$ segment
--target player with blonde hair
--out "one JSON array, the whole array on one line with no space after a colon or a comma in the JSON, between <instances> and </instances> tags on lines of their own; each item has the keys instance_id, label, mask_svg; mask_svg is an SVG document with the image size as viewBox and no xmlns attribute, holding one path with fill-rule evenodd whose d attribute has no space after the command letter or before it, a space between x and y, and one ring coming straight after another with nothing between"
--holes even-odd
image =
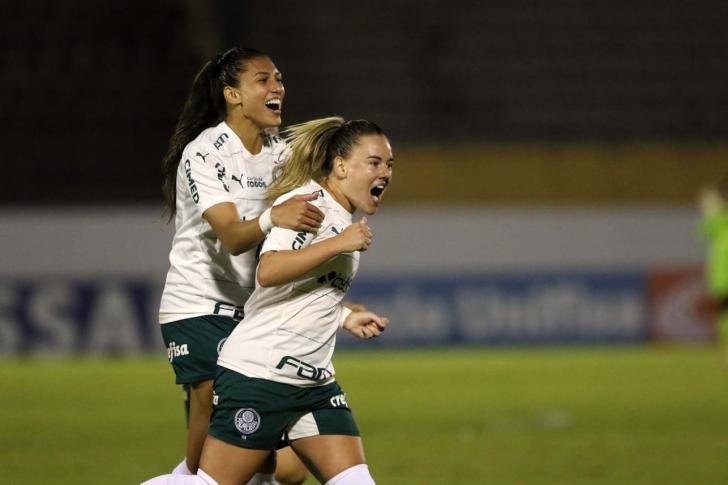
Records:
<instances>
[{"instance_id":1,"label":"player with blonde hair","mask_svg":"<svg viewBox=\"0 0 728 485\"><path fill-rule=\"evenodd\" d=\"M215 406L197 477L168 475L151 479L147 484L245 484L283 437L320 482L329 485L370 485L374 483L367 466L359 431L343 391L336 380L331 360L335 347L337 330L342 327L362 339L377 337L388 326L388 319L369 311L348 311L341 303L358 269L360 253L371 246L373 235L365 217L354 223L352 219L355 210L370 215L375 213L392 178L393 155L388 139L376 124L364 120L346 121L333 117L293 126L288 132L291 155L268 192L278 205L293 197L315 193L319 197L311 202L324 213L325 219L319 231L299 231L277 227L272 230L262 246L255 290L245 305L246 317L231 334L221 352L217 363L222 367L215 380Z\"/></svg>"}]
</instances>

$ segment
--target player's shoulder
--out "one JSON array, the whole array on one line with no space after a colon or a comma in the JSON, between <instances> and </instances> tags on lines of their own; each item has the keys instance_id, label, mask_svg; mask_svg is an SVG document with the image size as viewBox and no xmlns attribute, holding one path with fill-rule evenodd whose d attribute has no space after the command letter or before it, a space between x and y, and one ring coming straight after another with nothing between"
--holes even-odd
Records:
<instances>
[{"instance_id":1,"label":"player's shoulder","mask_svg":"<svg viewBox=\"0 0 728 485\"><path fill-rule=\"evenodd\" d=\"M207 128L201 132L198 136L186 145L182 156L189 158L196 157L205 163L207 156L211 154L218 155L222 152L224 153L225 148L230 145L229 141L234 135L224 121L215 126Z\"/></svg>"},{"instance_id":2,"label":"player's shoulder","mask_svg":"<svg viewBox=\"0 0 728 485\"><path fill-rule=\"evenodd\" d=\"M323 190L319 184L312 180L308 182L308 183L279 196L274 202L273 205L279 204L295 196L300 195L306 195L316 193L320 196L315 200L311 202L314 205L319 206L321 200L324 194Z\"/></svg>"}]
</instances>

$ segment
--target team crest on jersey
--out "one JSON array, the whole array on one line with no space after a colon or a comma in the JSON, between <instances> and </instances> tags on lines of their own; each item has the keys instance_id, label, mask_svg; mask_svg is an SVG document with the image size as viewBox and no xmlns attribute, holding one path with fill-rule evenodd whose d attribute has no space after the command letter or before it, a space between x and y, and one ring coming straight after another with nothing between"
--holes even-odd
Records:
<instances>
[{"instance_id":1,"label":"team crest on jersey","mask_svg":"<svg viewBox=\"0 0 728 485\"><path fill-rule=\"evenodd\" d=\"M236 413L234 419L235 426L238 431L244 435L248 435L254 433L259 428L261 420L259 414L254 409L248 408L241 408Z\"/></svg>"}]
</instances>

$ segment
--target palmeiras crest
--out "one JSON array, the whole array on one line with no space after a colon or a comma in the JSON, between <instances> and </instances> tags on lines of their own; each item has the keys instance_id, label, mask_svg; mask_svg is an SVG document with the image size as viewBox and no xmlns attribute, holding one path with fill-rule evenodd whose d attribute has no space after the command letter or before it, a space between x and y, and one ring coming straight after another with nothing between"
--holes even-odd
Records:
<instances>
[{"instance_id":1,"label":"palmeiras crest","mask_svg":"<svg viewBox=\"0 0 728 485\"><path fill-rule=\"evenodd\" d=\"M237 411L234 418L235 426L238 431L244 435L252 434L259 428L261 420L259 414L254 409L248 408L242 408Z\"/></svg>"}]
</instances>

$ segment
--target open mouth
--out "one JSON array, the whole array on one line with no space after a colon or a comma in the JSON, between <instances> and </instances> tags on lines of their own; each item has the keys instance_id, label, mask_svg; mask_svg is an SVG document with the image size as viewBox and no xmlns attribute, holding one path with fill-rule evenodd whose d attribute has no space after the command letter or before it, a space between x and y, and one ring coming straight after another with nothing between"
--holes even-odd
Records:
<instances>
[{"instance_id":1,"label":"open mouth","mask_svg":"<svg viewBox=\"0 0 728 485\"><path fill-rule=\"evenodd\" d=\"M276 113L280 113L282 101L278 98L272 98L274 99L270 99L265 102L265 106L272 111Z\"/></svg>"},{"instance_id":2,"label":"open mouth","mask_svg":"<svg viewBox=\"0 0 728 485\"><path fill-rule=\"evenodd\" d=\"M381 200L381 197L386 188L386 184L380 184L375 186L370 189L370 193L372 196L373 200L377 203Z\"/></svg>"}]
</instances>

